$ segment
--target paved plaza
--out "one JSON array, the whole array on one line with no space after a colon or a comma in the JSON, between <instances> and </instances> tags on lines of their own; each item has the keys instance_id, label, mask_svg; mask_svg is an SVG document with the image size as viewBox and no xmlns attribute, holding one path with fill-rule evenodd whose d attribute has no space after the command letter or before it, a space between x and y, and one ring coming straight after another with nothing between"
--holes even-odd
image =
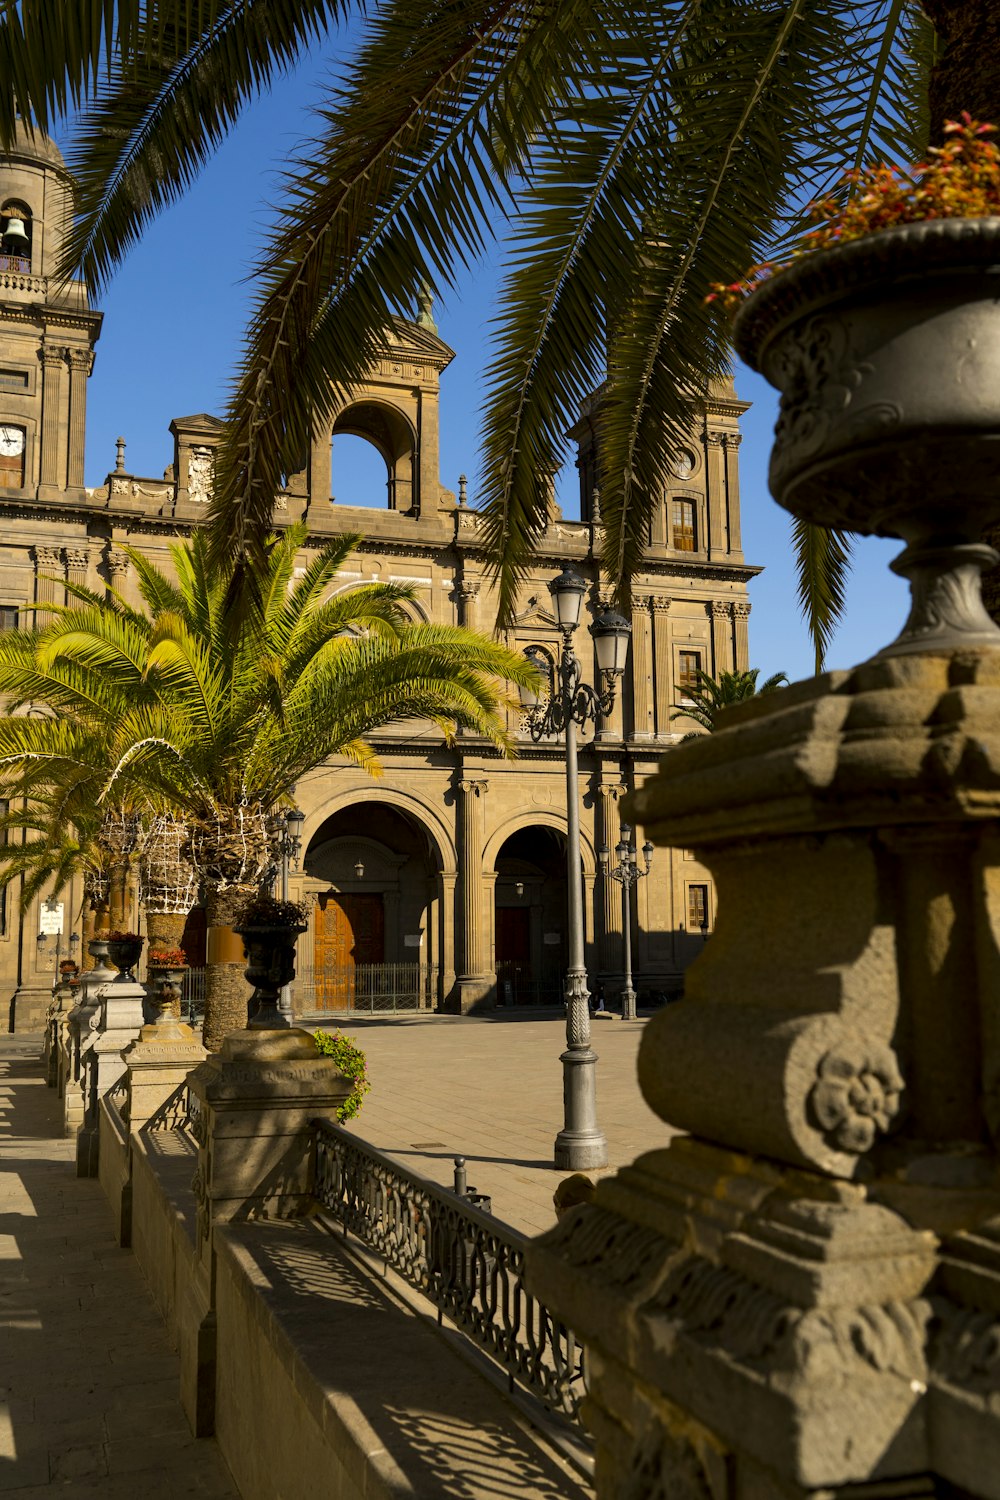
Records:
<instances>
[{"instance_id":1,"label":"paved plaza","mask_svg":"<svg viewBox=\"0 0 1000 1500\"><path fill-rule=\"evenodd\" d=\"M193 1439L178 1401L178 1363L166 1340L161 1318L131 1252L115 1246L108 1207L97 1181L75 1177L75 1144L61 1135L61 1104L41 1080L38 1037L0 1038L0 1491L6 1500L40 1500L51 1493L65 1500L232 1500L237 1495L214 1441Z\"/></svg>"},{"instance_id":2,"label":"paved plaza","mask_svg":"<svg viewBox=\"0 0 1000 1500\"><path fill-rule=\"evenodd\" d=\"M562 1067L559 1058L566 1045L563 1013L541 1019L523 1019L516 1015L481 1018L438 1016L344 1021L342 1029L366 1051L372 1088L350 1128L369 1143L437 1182L452 1184L454 1155L466 1157L469 1184L492 1196L494 1214L526 1233L537 1234L555 1222L551 1195L563 1175L552 1168L553 1141L562 1124ZM645 1021L625 1022L617 1018L593 1022L593 1046L599 1057L597 1079L598 1121L609 1142L610 1172L668 1141L672 1132L646 1105L636 1081L636 1056Z\"/></svg>"}]
</instances>

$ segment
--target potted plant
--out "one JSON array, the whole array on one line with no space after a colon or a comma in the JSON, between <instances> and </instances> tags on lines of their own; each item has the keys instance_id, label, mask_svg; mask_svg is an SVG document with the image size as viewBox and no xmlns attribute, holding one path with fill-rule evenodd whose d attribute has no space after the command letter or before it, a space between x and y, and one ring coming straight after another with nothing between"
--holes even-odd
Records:
<instances>
[{"instance_id":1,"label":"potted plant","mask_svg":"<svg viewBox=\"0 0 1000 1500\"><path fill-rule=\"evenodd\" d=\"M830 199L812 206L816 226L786 262L755 267L740 283L714 289L712 295L735 311L734 342L741 357L782 392L768 481L777 501L796 515L820 526L868 534L900 536L908 545L892 567L911 579L911 617L888 653L1000 644L1000 633L981 605L979 576L998 559L981 540L984 529L1000 520L1000 157L993 128L965 117L946 126L945 144L907 174L887 165L847 176L853 192L845 206Z\"/></svg>"},{"instance_id":2,"label":"potted plant","mask_svg":"<svg viewBox=\"0 0 1000 1500\"><path fill-rule=\"evenodd\" d=\"M298 903L278 900L268 895L258 895L246 902L237 912L234 930L242 937L247 961L246 977L255 988L248 1004L248 1027L252 1029L287 1029L289 1022L279 1009L280 990L295 978L295 945L298 935L306 930L305 908Z\"/></svg>"},{"instance_id":3,"label":"potted plant","mask_svg":"<svg viewBox=\"0 0 1000 1500\"><path fill-rule=\"evenodd\" d=\"M150 950L147 957L147 966L155 988L152 998L157 1008L155 1025L163 1025L180 1016L181 989L188 966L186 955L179 947L158 947Z\"/></svg>"},{"instance_id":4,"label":"potted plant","mask_svg":"<svg viewBox=\"0 0 1000 1500\"><path fill-rule=\"evenodd\" d=\"M106 934L107 950L111 962L119 971L119 980L134 982L134 967L138 963L145 940L140 934L122 930L112 930Z\"/></svg>"}]
</instances>

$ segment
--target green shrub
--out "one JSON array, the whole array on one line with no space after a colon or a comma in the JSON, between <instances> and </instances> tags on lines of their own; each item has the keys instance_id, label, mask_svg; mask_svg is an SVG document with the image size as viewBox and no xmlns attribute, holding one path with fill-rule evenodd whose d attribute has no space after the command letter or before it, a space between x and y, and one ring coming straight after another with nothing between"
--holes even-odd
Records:
<instances>
[{"instance_id":1,"label":"green shrub","mask_svg":"<svg viewBox=\"0 0 1000 1500\"><path fill-rule=\"evenodd\" d=\"M338 1120L342 1122L355 1116L360 1112L364 1097L371 1087L367 1078L365 1054L351 1038L339 1032L315 1031L314 1036L321 1053L333 1057L340 1069L353 1083L352 1091L337 1109Z\"/></svg>"}]
</instances>

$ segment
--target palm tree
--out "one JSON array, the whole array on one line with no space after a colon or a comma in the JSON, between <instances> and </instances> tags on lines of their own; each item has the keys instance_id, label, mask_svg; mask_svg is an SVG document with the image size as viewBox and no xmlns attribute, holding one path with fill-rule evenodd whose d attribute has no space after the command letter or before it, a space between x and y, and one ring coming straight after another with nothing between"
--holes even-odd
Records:
<instances>
[{"instance_id":1,"label":"palm tree","mask_svg":"<svg viewBox=\"0 0 1000 1500\"><path fill-rule=\"evenodd\" d=\"M704 671L699 671L697 686L688 690L688 696L683 703L676 705L670 719L691 718L712 734L718 727L717 716L724 708L751 698L772 693L789 682L784 672L773 673L758 687L759 669L734 672L721 671L717 680ZM683 739L698 738L697 733L693 732Z\"/></svg>"},{"instance_id":2,"label":"palm tree","mask_svg":"<svg viewBox=\"0 0 1000 1500\"><path fill-rule=\"evenodd\" d=\"M6 670L0 653L0 692L57 709L60 717L0 717L0 767L9 766L8 788L45 784L45 754L70 777L79 775L83 741L100 740L103 750L88 760L94 802L171 807L188 821L187 852L202 881L209 931L205 1042L212 1049L247 1017L241 945L231 936L235 912L267 876L272 859L268 816L303 775L337 754L378 776L381 768L370 737L374 730L408 719L431 720L447 738L457 725L474 729L504 754L512 751L502 715L509 700L503 684L536 680L524 657L463 628L411 624L405 611L415 592L402 584L369 584L331 595L338 571L360 538L344 536L313 553L300 579L293 574L306 529L294 526L269 544L261 611L247 616L232 592L233 570L213 568L203 533L171 548L174 580L137 552L130 552L146 611L134 610L112 592L104 599L79 590L78 608L62 611L35 639L33 660L25 665L23 646Z\"/></svg>"},{"instance_id":3,"label":"palm tree","mask_svg":"<svg viewBox=\"0 0 1000 1500\"><path fill-rule=\"evenodd\" d=\"M336 391L360 377L424 282L439 293L500 233L509 233L510 256L489 380L484 432L486 528L506 616L547 512L547 476L557 468L581 399L606 380L597 412L607 575L625 594L673 455L686 436L707 383L729 365L728 330L703 300L710 282L731 280L800 230L804 203L848 165L917 158L948 116L1000 120L1000 22L989 0L663 0L648 6L578 0L544 6L520 0L395 0L367 11L350 0L161 0L77 0L78 26L49 26L45 0L22 0L0 19L0 62L9 85L0 104L0 145L13 139L18 110L48 128L85 103L67 155L79 188L78 219L64 259L99 287L154 217L177 199L251 99L331 26L364 15L361 46L290 167L270 241L257 259L260 285L219 459L212 515L214 557L246 556L263 575L272 506L285 476L298 469L315 423L330 416ZM842 537L794 522L801 586L819 656L841 606L847 551Z\"/></svg>"}]
</instances>

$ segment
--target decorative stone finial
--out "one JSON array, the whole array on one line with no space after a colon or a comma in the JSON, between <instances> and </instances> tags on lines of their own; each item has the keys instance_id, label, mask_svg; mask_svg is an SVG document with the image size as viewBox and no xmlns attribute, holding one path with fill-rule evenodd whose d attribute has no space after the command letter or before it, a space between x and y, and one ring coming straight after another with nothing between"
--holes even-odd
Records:
<instances>
[{"instance_id":1,"label":"decorative stone finial","mask_svg":"<svg viewBox=\"0 0 1000 1500\"><path fill-rule=\"evenodd\" d=\"M123 436L119 436L116 441L116 453L115 472L120 473L125 472L125 452L126 442Z\"/></svg>"},{"instance_id":2,"label":"decorative stone finial","mask_svg":"<svg viewBox=\"0 0 1000 1500\"><path fill-rule=\"evenodd\" d=\"M433 298L430 286L426 280L422 280L417 296L417 325L431 332L436 334L438 330L433 315Z\"/></svg>"},{"instance_id":3,"label":"decorative stone finial","mask_svg":"<svg viewBox=\"0 0 1000 1500\"><path fill-rule=\"evenodd\" d=\"M458 503L460 508L466 508L468 504L467 491L467 477L464 473L459 475L459 486Z\"/></svg>"}]
</instances>

